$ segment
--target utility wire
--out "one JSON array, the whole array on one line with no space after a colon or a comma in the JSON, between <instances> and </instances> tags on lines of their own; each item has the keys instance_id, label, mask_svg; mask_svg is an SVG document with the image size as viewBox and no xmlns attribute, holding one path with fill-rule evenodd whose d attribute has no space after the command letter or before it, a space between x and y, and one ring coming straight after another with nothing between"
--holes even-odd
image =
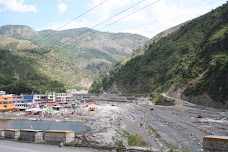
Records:
<instances>
[{"instance_id":1,"label":"utility wire","mask_svg":"<svg viewBox=\"0 0 228 152\"><path fill-rule=\"evenodd\" d=\"M87 31L82 32L70 39L64 42L63 43L63 44L68 42L78 37L87 32L100 25L117 16L121 14L134 7L147 0L141 0L143 1L139 1L139 2L124 10L120 12L105 20L91 27L92 28L85 30Z\"/></svg>"},{"instance_id":2,"label":"utility wire","mask_svg":"<svg viewBox=\"0 0 228 152\"><path fill-rule=\"evenodd\" d=\"M104 29L105 28L112 25L113 24L114 24L119 21L128 17L144 9L160 1L161 0L158 0L145 6L127 15L109 24L99 29L98 30L91 33L81 38L74 42L75 43L79 42L80 41L86 37L95 33L99 31L100 30ZM64 43L68 42L73 39L75 38L75 37L65 42ZM70 44L66 45L63 47L68 47Z\"/></svg>"},{"instance_id":3,"label":"utility wire","mask_svg":"<svg viewBox=\"0 0 228 152\"><path fill-rule=\"evenodd\" d=\"M81 17L94 9L106 2L110 0L106 0L102 2L88 10L80 15L76 17L70 21L61 26L50 33L41 38L34 42L31 43L36 43L42 40L51 35L65 26L69 24L75 20ZM24 48L25 49L27 49L32 46L32 44L30 45L29 46Z\"/></svg>"}]
</instances>

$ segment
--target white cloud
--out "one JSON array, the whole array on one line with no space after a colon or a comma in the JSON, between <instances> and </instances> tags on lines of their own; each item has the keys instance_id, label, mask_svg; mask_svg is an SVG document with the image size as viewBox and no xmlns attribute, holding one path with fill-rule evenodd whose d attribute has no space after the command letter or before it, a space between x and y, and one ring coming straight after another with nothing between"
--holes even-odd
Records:
<instances>
[{"instance_id":1,"label":"white cloud","mask_svg":"<svg viewBox=\"0 0 228 152\"><path fill-rule=\"evenodd\" d=\"M24 0L0 0L0 4L3 4L5 7L5 9L16 12L37 12L36 5L26 4L25 5Z\"/></svg>"},{"instance_id":2,"label":"white cloud","mask_svg":"<svg viewBox=\"0 0 228 152\"><path fill-rule=\"evenodd\" d=\"M62 26L69 22L69 21L60 22L50 23L49 23L40 29L41 30L45 29L49 29L58 30L56 29L63 30L76 28L85 27L89 27L89 21L85 19L78 21L74 21L70 23L63 27ZM62 27L61 29L58 28Z\"/></svg>"},{"instance_id":3,"label":"white cloud","mask_svg":"<svg viewBox=\"0 0 228 152\"><path fill-rule=\"evenodd\" d=\"M136 22L134 23L145 21L145 20L148 16L147 17L147 12L144 10L137 12L131 15L132 11L133 12L135 11L133 10L130 12L121 14L119 18L119 19L123 18L124 19L119 21L127 23L134 22Z\"/></svg>"},{"instance_id":4,"label":"white cloud","mask_svg":"<svg viewBox=\"0 0 228 152\"><path fill-rule=\"evenodd\" d=\"M63 13L67 11L67 5L63 3L61 3L56 7L58 8L58 12L61 13Z\"/></svg>"},{"instance_id":5,"label":"white cloud","mask_svg":"<svg viewBox=\"0 0 228 152\"><path fill-rule=\"evenodd\" d=\"M199 0L194 0L188 1L176 0L179 2L174 3L170 3L168 0L164 0L157 3L157 6L153 8L151 12L147 12L153 14L155 14L154 15L159 23L165 25L173 26L175 25L191 19L199 16L209 11L208 6L203 6Z\"/></svg>"},{"instance_id":6,"label":"white cloud","mask_svg":"<svg viewBox=\"0 0 228 152\"><path fill-rule=\"evenodd\" d=\"M134 14L118 22L110 27L103 29L106 31L110 29L110 31L116 32L120 32L120 26L122 27L121 32L131 32L135 33L142 34L148 37L151 37L161 32L166 29L167 29L184 22L188 20L192 19L204 14L226 2L225 0L218 0L216 4L213 0L207 0L207 2L204 1L206 0L194 0L188 1L178 0L174 1L166 0L162 0L158 2L145 9ZM153 2L154 1L146 1L145 3L141 4L135 8L130 11L130 13L135 11ZM127 15L129 12L121 15L122 17ZM115 27L119 27L117 28L115 30Z\"/></svg>"}]
</instances>

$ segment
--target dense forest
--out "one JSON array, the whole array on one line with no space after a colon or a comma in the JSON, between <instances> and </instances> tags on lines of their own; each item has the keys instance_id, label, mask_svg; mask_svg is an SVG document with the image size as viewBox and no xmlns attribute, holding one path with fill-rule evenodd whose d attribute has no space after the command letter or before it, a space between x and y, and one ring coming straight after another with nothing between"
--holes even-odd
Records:
<instances>
[{"instance_id":1,"label":"dense forest","mask_svg":"<svg viewBox=\"0 0 228 152\"><path fill-rule=\"evenodd\" d=\"M56 81L52 81L45 77L34 69L31 64L32 62L36 62L32 59L27 57L20 57L19 55L13 54L10 50L4 49L0 49L0 90L4 90L8 93L17 93L15 94L24 93L30 93L33 91L39 93L43 93L47 91L65 91L64 89L64 85Z\"/></svg>"}]
</instances>

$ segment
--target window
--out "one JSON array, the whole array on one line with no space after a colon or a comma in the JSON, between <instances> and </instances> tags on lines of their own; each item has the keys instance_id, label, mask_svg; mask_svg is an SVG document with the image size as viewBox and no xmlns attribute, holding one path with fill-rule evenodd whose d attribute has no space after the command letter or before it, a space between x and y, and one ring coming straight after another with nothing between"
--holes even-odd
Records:
<instances>
[{"instance_id":1,"label":"window","mask_svg":"<svg viewBox=\"0 0 228 152\"><path fill-rule=\"evenodd\" d=\"M0 102L1 105L3 103L1 102Z\"/></svg>"},{"instance_id":2,"label":"window","mask_svg":"<svg viewBox=\"0 0 228 152\"><path fill-rule=\"evenodd\" d=\"M4 108L7 108L7 105L4 105Z\"/></svg>"},{"instance_id":3,"label":"window","mask_svg":"<svg viewBox=\"0 0 228 152\"><path fill-rule=\"evenodd\" d=\"M4 101L3 104L8 104L8 102Z\"/></svg>"}]
</instances>

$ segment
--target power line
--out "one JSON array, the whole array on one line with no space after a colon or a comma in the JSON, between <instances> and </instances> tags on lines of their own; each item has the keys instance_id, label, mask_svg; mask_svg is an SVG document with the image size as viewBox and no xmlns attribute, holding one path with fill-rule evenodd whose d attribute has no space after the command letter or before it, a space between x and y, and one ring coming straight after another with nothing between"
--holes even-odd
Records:
<instances>
[{"instance_id":1,"label":"power line","mask_svg":"<svg viewBox=\"0 0 228 152\"><path fill-rule=\"evenodd\" d=\"M160 1L161 0L158 0L145 6L135 11L134 12L127 15L109 24L101 28L96 31L93 32L85 36L74 42L75 43L79 42L80 41L86 37L95 33L99 31L98 30L101 30L107 27L112 25L113 24L114 24L119 21L128 17L144 9ZM65 42L64 43L68 42L73 39L75 38L75 37ZM70 44L66 45L63 47L68 47Z\"/></svg>"},{"instance_id":2,"label":"power line","mask_svg":"<svg viewBox=\"0 0 228 152\"><path fill-rule=\"evenodd\" d=\"M130 9L136 6L145 1L147 0L143 0L139 2L124 10L120 12L105 20L93 26L89 29L85 30L87 31L82 32L79 34L68 40L64 42L63 43L63 44L68 42L72 40L72 39L76 39L75 38L80 36L85 33L98 26L102 24L115 17L123 13L124 12L125 12Z\"/></svg>"},{"instance_id":3,"label":"power line","mask_svg":"<svg viewBox=\"0 0 228 152\"><path fill-rule=\"evenodd\" d=\"M56 29L52 32L48 34L34 42L32 43L36 43L42 40L51 35L60 29L69 24L75 20L81 17L94 9L106 2L110 0L106 0L102 2L88 10L80 15L76 17L70 21L68 22ZM27 49L32 46L32 44L30 45L29 46L24 48L25 49Z\"/></svg>"}]
</instances>

